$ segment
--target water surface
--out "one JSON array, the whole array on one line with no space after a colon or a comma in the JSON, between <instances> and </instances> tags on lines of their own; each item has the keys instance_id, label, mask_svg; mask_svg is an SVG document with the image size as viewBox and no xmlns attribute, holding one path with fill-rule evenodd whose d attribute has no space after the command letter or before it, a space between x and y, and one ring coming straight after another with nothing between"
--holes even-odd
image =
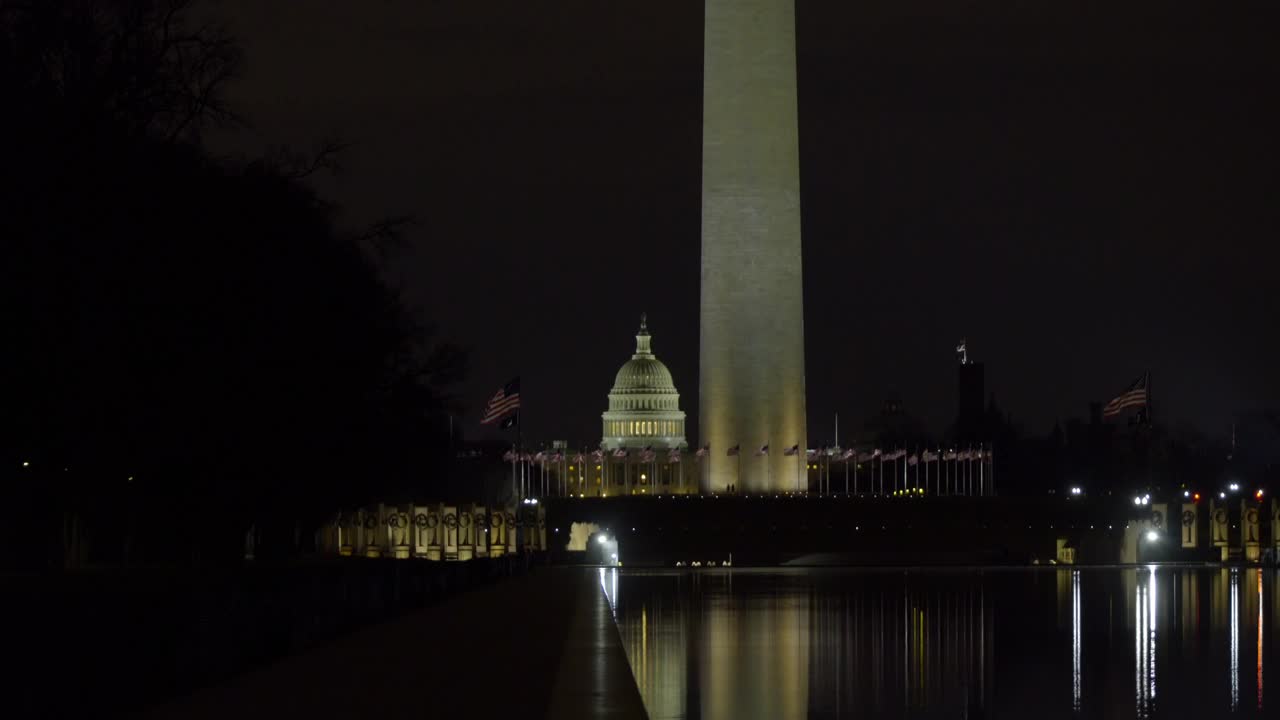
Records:
<instances>
[{"instance_id":1,"label":"water surface","mask_svg":"<svg viewBox=\"0 0 1280 720\"><path fill-rule=\"evenodd\" d=\"M1149 718L1280 717L1280 698L1266 695L1280 608L1275 599L1277 570L1146 567L1142 568L935 570L838 570L816 569L664 571L601 570L601 580L613 609L637 684L652 719L848 718L1056 718L1060 717Z\"/></svg>"}]
</instances>

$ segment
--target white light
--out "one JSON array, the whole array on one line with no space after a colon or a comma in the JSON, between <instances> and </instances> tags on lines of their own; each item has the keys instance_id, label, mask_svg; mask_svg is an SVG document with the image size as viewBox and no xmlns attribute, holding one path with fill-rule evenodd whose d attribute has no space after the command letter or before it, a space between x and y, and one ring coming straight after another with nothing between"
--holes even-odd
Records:
<instances>
[{"instance_id":1,"label":"white light","mask_svg":"<svg viewBox=\"0 0 1280 720\"><path fill-rule=\"evenodd\" d=\"M598 538L598 543L603 544L607 543L607 537L604 535L599 535Z\"/></svg>"},{"instance_id":2,"label":"white light","mask_svg":"<svg viewBox=\"0 0 1280 720\"><path fill-rule=\"evenodd\" d=\"M1225 492L1220 492L1219 497L1221 498L1225 498Z\"/></svg>"},{"instance_id":3,"label":"white light","mask_svg":"<svg viewBox=\"0 0 1280 720\"><path fill-rule=\"evenodd\" d=\"M1186 490L1184 490L1183 494L1184 498L1190 497L1190 491Z\"/></svg>"},{"instance_id":4,"label":"white light","mask_svg":"<svg viewBox=\"0 0 1280 720\"><path fill-rule=\"evenodd\" d=\"M1142 503L1142 498L1140 497L1135 496L1133 500L1134 504L1137 505L1141 505Z\"/></svg>"},{"instance_id":5,"label":"white light","mask_svg":"<svg viewBox=\"0 0 1280 720\"><path fill-rule=\"evenodd\" d=\"M1233 492L1238 491L1240 486L1236 483L1231 483L1229 486L1229 490Z\"/></svg>"},{"instance_id":6,"label":"white light","mask_svg":"<svg viewBox=\"0 0 1280 720\"><path fill-rule=\"evenodd\" d=\"M1146 535L1147 542L1155 542L1159 540L1159 534L1153 530L1149 530Z\"/></svg>"},{"instance_id":7,"label":"white light","mask_svg":"<svg viewBox=\"0 0 1280 720\"><path fill-rule=\"evenodd\" d=\"M1070 491L1072 495L1079 495L1082 493L1082 489L1079 487L1072 487Z\"/></svg>"}]
</instances>

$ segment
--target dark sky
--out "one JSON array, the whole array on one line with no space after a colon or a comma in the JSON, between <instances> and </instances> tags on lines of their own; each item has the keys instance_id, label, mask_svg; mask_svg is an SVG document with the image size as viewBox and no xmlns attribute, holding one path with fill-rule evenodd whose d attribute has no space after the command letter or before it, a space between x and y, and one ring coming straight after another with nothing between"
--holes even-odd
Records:
<instances>
[{"instance_id":1,"label":"dark sky","mask_svg":"<svg viewBox=\"0 0 1280 720\"><path fill-rule=\"evenodd\" d=\"M842 438L894 393L932 429L941 430L955 414L954 344L965 335L1001 405L1036 433L1114 394L1149 368L1159 418L1188 420L1208 432L1224 432L1233 410L1280 405L1280 339L1276 288L1280 232L1280 64L1274 3L1046 3L939 0L798 0L808 404L811 443L830 441L833 413L842 413ZM421 221L387 271L423 315L472 351L471 378L462 389L470 434L486 397L511 375L522 374L527 438L594 444L614 373L631 351L639 312L648 311L656 351L672 370L691 420L696 418L700 201L702 3L694 0L431 0L301 4L222 0L221 9L246 47L248 67L232 96L254 127L226 140L228 147L252 151L280 143L301 149L332 135L353 142L343 176L321 182L354 226L390 214L413 213Z\"/></svg>"}]
</instances>

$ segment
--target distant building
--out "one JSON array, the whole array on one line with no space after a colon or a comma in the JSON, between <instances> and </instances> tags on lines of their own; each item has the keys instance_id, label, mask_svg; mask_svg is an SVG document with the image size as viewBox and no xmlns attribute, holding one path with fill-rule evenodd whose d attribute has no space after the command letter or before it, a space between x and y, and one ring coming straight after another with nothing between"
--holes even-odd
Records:
<instances>
[{"instance_id":1,"label":"distant building","mask_svg":"<svg viewBox=\"0 0 1280 720\"><path fill-rule=\"evenodd\" d=\"M685 413L679 409L679 395L669 370L653 353L645 316L642 314L640 327L636 336L636 351L618 372L608 397L609 409L602 414L603 436L601 447L611 450L620 448L639 449L649 447L656 451L687 447L685 435Z\"/></svg>"},{"instance_id":2,"label":"distant building","mask_svg":"<svg viewBox=\"0 0 1280 720\"><path fill-rule=\"evenodd\" d=\"M956 439L960 442L984 442L988 440L985 413L985 369L983 363L969 361L966 344L963 340L958 346Z\"/></svg>"},{"instance_id":3,"label":"distant building","mask_svg":"<svg viewBox=\"0 0 1280 720\"><path fill-rule=\"evenodd\" d=\"M571 492L594 496L697 493L699 465L693 454L688 452L685 431L686 416L679 406L679 394L670 371L653 353L646 318L642 314L634 354L617 372L614 384L608 396L608 410L602 413L602 439L599 447L609 452L602 461L594 461L575 472L570 468Z\"/></svg>"}]
</instances>

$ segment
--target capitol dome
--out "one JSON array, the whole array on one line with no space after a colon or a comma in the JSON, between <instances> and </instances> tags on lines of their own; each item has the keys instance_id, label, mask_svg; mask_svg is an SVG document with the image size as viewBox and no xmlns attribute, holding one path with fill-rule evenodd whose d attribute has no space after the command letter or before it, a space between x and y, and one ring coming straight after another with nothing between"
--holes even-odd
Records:
<instances>
[{"instance_id":1,"label":"capitol dome","mask_svg":"<svg viewBox=\"0 0 1280 720\"><path fill-rule=\"evenodd\" d=\"M656 449L667 449L687 446L684 435L685 414L679 408L679 395L670 372L664 364L656 358L651 349L651 337L648 331L646 319L642 314L640 327L636 337L636 351L618 371L613 388L609 394L609 409L603 415L603 447L610 449L652 447Z\"/></svg>"}]
</instances>

